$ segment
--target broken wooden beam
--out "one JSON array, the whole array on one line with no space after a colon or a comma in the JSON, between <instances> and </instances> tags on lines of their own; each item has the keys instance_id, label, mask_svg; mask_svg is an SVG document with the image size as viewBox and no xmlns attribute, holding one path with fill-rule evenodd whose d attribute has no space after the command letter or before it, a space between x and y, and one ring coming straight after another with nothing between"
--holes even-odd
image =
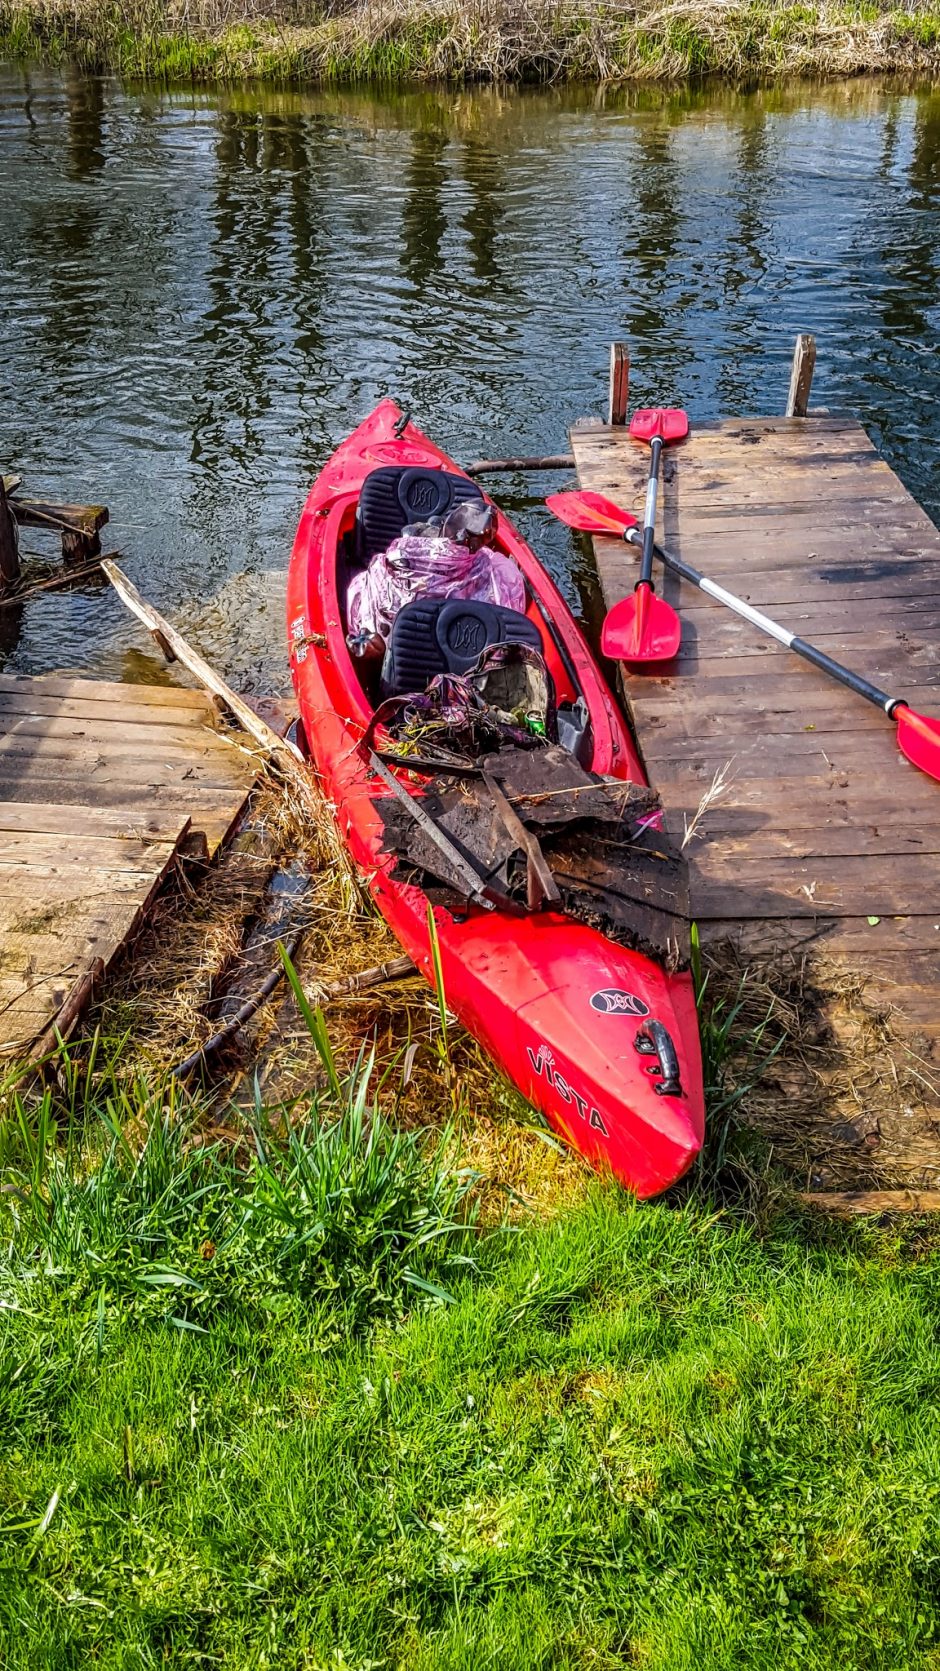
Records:
<instances>
[{"instance_id":1,"label":"broken wooden beam","mask_svg":"<svg viewBox=\"0 0 940 1671\"><path fill-rule=\"evenodd\" d=\"M100 555L100 529L110 520L107 506L33 501L16 498L10 506L19 526L51 529L60 533L63 559L68 562L79 562Z\"/></svg>"},{"instance_id":2,"label":"broken wooden beam","mask_svg":"<svg viewBox=\"0 0 940 1671\"><path fill-rule=\"evenodd\" d=\"M222 678L154 606L147 602L117 564L107 559L102 559L101 566L123 603L144 625L162 648L165 644L176 659L207 689L221 699L245 731L268 752L276 758L289 758L293 764L305 765L301 751L287 739L279 736Z\"/></svg>"}]
</instances>

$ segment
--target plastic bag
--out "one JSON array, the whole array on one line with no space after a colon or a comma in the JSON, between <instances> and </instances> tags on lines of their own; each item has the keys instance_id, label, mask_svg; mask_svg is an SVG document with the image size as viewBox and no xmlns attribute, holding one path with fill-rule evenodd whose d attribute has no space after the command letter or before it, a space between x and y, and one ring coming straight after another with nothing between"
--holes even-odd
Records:
<instances>
[{"instance_id":1,"label":"plastic bag","mask_svg":"<svg viewBox=\"0 0 940 1671\"><path fill-rule=\"evenodd\" d=\"M348 631L351 637L379 635L387 639L394 620L400 610L420 596L479 600L524 612L526 606L525 579L512 559L486 545L475 551L440 534L406 531L386 551L373 557L367 568L351 578L347 594Z\"/></svg>"}]
</instances>

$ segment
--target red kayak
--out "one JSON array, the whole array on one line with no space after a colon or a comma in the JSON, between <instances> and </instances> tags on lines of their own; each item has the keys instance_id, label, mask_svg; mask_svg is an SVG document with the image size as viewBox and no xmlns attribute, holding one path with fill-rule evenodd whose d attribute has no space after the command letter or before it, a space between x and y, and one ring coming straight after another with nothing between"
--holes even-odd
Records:
<instances>
[{"instance_id":1,"label":"red kayak","mask_svg":"<svg viewBox=\"0 0 940 1671\"><path fill-rule=\"evenodd\" d=\"M515 916L471 905L460 920L444 909L434 910L447 1004L510 1080L568 1142L600 1170L608 1170L640 1197L654 1196L682 1176L702 1146L704 1107L697 1016L690 974L672 973L557 910ZM353 858L364 874L378 908L413 961L434 984L425 895L418 887L394 879L395 857L383 849L383 824L376 805L390 792L358 747L375 709L346 642L345 586L371 549L385 548L404 525L446 499L481 496L476 485L386 399L335 452L309 493L294 542L288 581L288 628L291 670L309 751ZM556 586L500 512L495 547L512 558L526 579L527 616L537 629L559 704L584 699L591 721L591 771L639 783L646 782L634 745L581 633ZM399 778L412 795L421 791L409 775Z\"/></svg>"}]
</instances>

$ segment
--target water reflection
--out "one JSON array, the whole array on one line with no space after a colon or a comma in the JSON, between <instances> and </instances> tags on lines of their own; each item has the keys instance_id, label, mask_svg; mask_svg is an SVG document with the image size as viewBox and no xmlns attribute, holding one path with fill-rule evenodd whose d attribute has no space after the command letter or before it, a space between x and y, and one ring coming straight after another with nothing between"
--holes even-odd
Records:
<instances>
[{"instance_id":1,"label":"water reflection","mask_svg":"<svg viewBox=\"0 0 940 1671\"><path fill-rule=\"evenodd\" d=\"M409 93L391 96L238 90L221 96L128 89L77 72L0 71L0 135L5 165L0 231L5 386L0 449L39 492L108 500L114 532L155 601L180 614L219 662L261 682L284 682L277 598L300 504L317 464L382 393L394 392L459 459L487 451L558 450L570 419L603 407L607 341L625 334L633 350L635 396L686 404L694 418L782 408L793 334L811 328L819 335L818 399L858 412L913 490L940 515L940 487L929 465L940 433L936 378L940 301L940 93L869 83L738 92ZM24 670L81 664L119 675L126 666L127 621L109 595L51 594L8 623L2 647ZM503 492L574 600L584 577L571 573L572 544L525 496L536 483L506 482Z\"/></svg>"}]
</instances>

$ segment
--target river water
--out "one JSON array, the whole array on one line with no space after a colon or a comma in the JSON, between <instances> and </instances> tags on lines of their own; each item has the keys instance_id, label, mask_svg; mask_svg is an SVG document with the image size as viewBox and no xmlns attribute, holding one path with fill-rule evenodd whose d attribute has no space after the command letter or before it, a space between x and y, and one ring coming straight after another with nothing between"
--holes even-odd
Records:
<instances>
[{"instance_id":1,"label":"river water","mask_svg":"<svg viewBox=\"0 0 940 1671\"><path fill-rule=\"evenodd\" d=\"M285 687L281 598L291 540L308 483L333 446L388 392L457 457L564 450L569 421L604 408L608 341L630 341L635 401L685 405L694 419L782 411L794 333L812 329L820 345L813 399L858 414L891 464L936 518L940 508L940 92L861 82L754 92L420 92L168 91L47 70L0 66L0 461L22 473L33 495L106 502L112 510L106 545L120 547L136 583L245 688ZM66 667L137 679L162 676L162 665L110 592L92 589L43 597L1 617L6 666L31 673ZM577 605L591 585L578 549L538 506L535 481L515 478L498 489Z\"/></svg>"}]
</instances>

